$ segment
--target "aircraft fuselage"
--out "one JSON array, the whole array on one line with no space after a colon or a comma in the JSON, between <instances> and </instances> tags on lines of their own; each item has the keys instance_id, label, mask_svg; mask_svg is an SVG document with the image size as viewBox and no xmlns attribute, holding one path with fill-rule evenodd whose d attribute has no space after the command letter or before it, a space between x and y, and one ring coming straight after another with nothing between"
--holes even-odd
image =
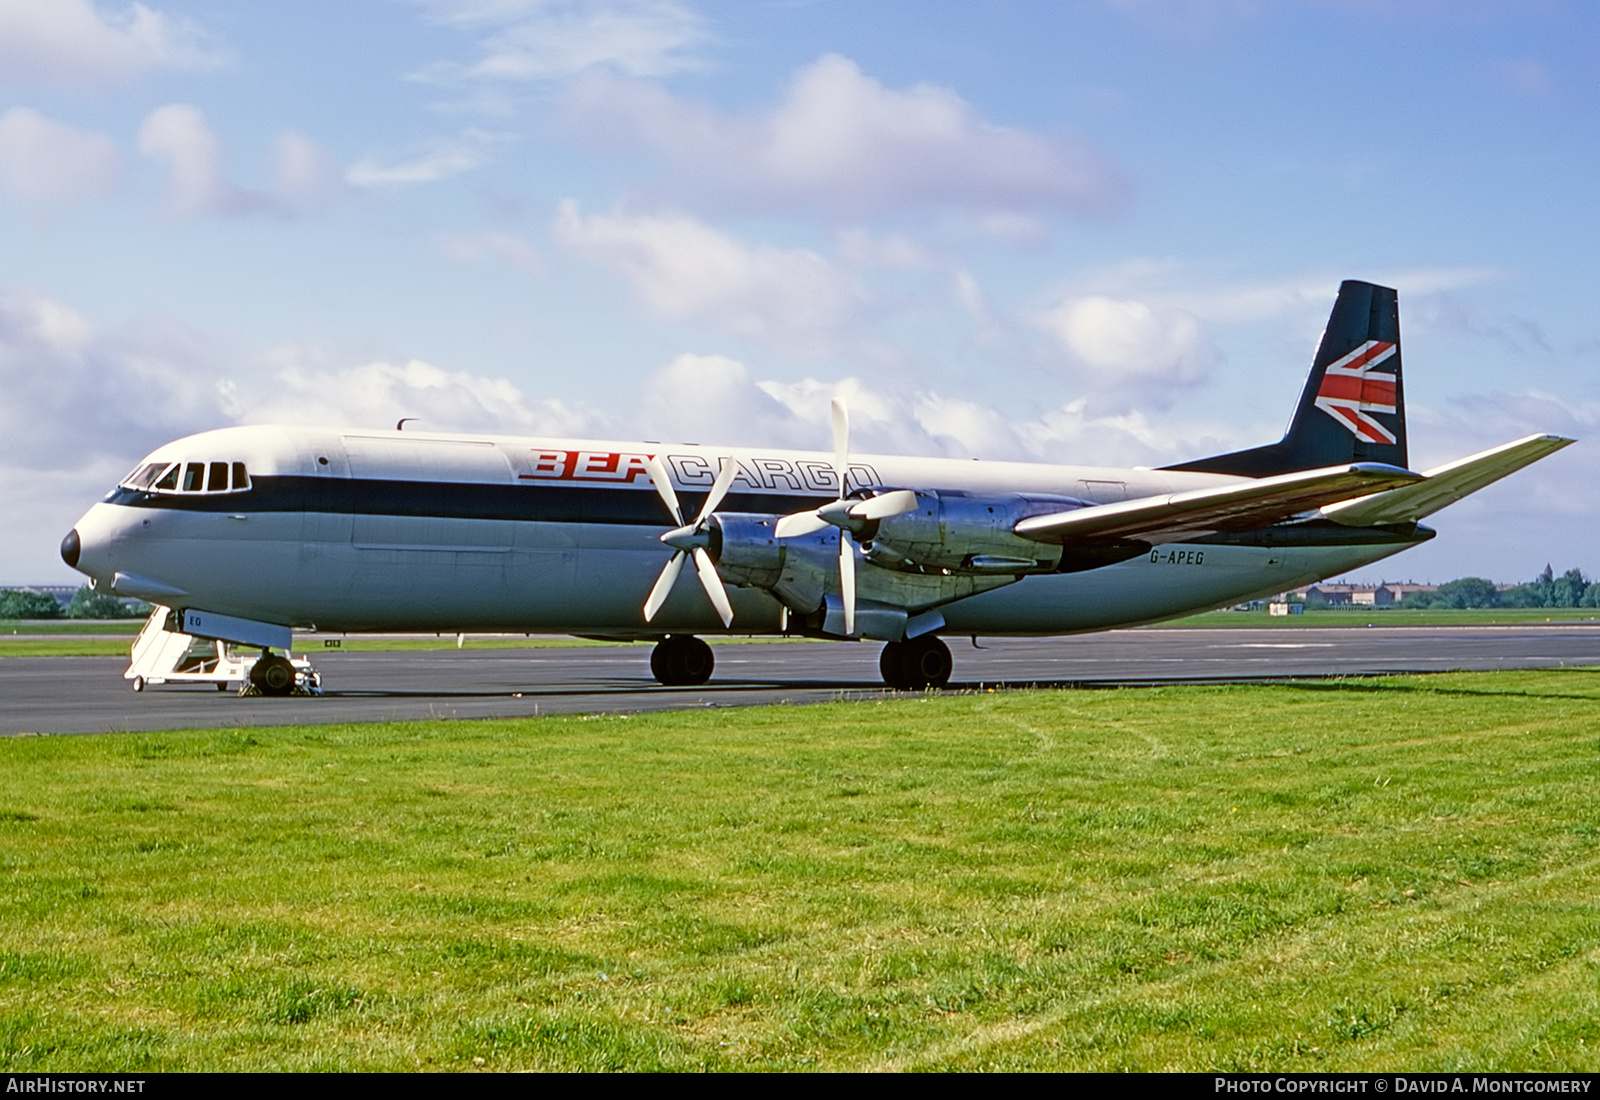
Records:
<instances>
[{"instance_id":1,"label":"aircraft fuselage","mask_svg":"<svg viewBox=\"0 0 1600 1100\"><path fill-rule=\"evenodd\" d=\"M623 442L243 427L188 436L152 452L142 469L179 462L179 481L172 489L119 487L78 522L76 566L107 590L164 604L324 631L523 631L658 638L670 634L767 634L799 630L794 607L724 571L735 616L727 628L694 585L680 585L648 624L640 609L672 551L658 537L675 525L653 487L644 462L659 455L688 513L697 508L724 457L736 460L739 471L719 512L775 516L818 508L838 495L831 454ZM1157 544L1114 564L975 580L974 594L940 603L944 634L1050 635L1156 621L1282 591L1383 558L1432 536L1427 527L1354 528L1327 523L1204 536L1191 542ZM862 455L851 458L849 488L918 487L983 497L1005 495L1104 504L1235 483L1242 478L1209 473ZM247 487L210 491L184 487L182 470L223 464L248 470ZM791 540L790 552L825 562L838 555L839 529ZM875 567L863 561L863 596L870 601Z\"/></svg>"}]
</instances>

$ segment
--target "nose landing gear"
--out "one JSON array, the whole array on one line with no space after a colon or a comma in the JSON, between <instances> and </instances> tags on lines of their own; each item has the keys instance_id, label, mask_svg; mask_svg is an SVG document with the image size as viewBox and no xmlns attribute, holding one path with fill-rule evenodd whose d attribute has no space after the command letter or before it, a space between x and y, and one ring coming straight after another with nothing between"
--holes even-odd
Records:
<instances>
[{"instance_id":1,"label":"nose landing gear","mask_svg":"<svg viewBox=\"0 0 1600 1100\"><path fill-rule=\"evenodd\" d=\"M290 661L284 657L274 654L267 654L256 661L249 674L249 681L262 695L272 697L284 697L292 694L296 685L297 673Z\"/></svg>"}]
</instances>

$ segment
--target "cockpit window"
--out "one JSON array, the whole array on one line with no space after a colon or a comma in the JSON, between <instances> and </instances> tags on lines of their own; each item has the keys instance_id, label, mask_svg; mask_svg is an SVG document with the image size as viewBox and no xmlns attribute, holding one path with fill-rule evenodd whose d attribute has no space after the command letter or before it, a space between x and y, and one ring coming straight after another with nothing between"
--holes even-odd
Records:
<instances>
[{"instance_id":1,"label":"cockpit window","mask_svg":"<svg viewBox=\"0 0 1600 1100\"><path fill-rule=\"evenodd\" d=\"M171 464L167 462L159 462L145 465L131 473L121 484L127 487L144 490L149 489L159 476L168 469Z\"/></svg>"},{"instance_id":2,"label":"cockpit window","mask_svg":"<svg viewBox=\"0 0 1600 1100\"><path fill-rule=\"evenodd\" d=\"M250 489L250 480L245 463L224 461L198 462L159 462L146 464L132 473L120 483L122 487L145 492L219 493L240 492Z\"/></svg>"}]
</instances>

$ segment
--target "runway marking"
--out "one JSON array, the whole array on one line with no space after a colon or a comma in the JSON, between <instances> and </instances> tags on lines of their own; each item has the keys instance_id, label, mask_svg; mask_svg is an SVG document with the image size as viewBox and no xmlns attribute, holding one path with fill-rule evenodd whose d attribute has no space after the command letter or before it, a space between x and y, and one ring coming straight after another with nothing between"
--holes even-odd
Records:
<instances>
[{"instance_id":1,"label":"runway marking","mask_svg":"<svg viewBox=\"0 0 1600 1100\"><path fill-rule=\"evenodd\" d=\"M1289 649L1333 648L1335 643L1327 642L1319 642L1317 643L1243 643L1214 645L1207 648L1214 648Z\"/></svg>"}]
</instances>

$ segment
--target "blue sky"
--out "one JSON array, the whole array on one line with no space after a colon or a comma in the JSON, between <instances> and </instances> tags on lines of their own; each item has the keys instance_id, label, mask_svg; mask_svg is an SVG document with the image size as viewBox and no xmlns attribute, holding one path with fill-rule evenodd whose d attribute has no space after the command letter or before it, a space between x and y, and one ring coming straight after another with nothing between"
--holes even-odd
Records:
<instances>
[{"instance_id":1,"label":"blue sky","mask_svg":"<svg viewBox=\"0 0 1600 1100\"><path fill-rule=\"evenodd\" d=\"M1422 469L1538 430L1589 438L1600 423L1600 321L1596 314L1600 14L1579 0L1083 0L1054 3L694 3L669 0L347 0L339 4L0 0L0 509L0 582L70 581L54 547L75 518L148 450L174 436L232 423L286 422L387 426L406 414L430 428L827 447L827 399L846 394L861 449L1105 464L1162 464L1278 438L1341 278L1364 278L1400 288L1413 464ZM1435 517L1439 540L1373 568L1371 579L1529 578L1546 564L1600 573L1593 528L1600 495L1584 442Z\"/></svg>"}]
</instances>

